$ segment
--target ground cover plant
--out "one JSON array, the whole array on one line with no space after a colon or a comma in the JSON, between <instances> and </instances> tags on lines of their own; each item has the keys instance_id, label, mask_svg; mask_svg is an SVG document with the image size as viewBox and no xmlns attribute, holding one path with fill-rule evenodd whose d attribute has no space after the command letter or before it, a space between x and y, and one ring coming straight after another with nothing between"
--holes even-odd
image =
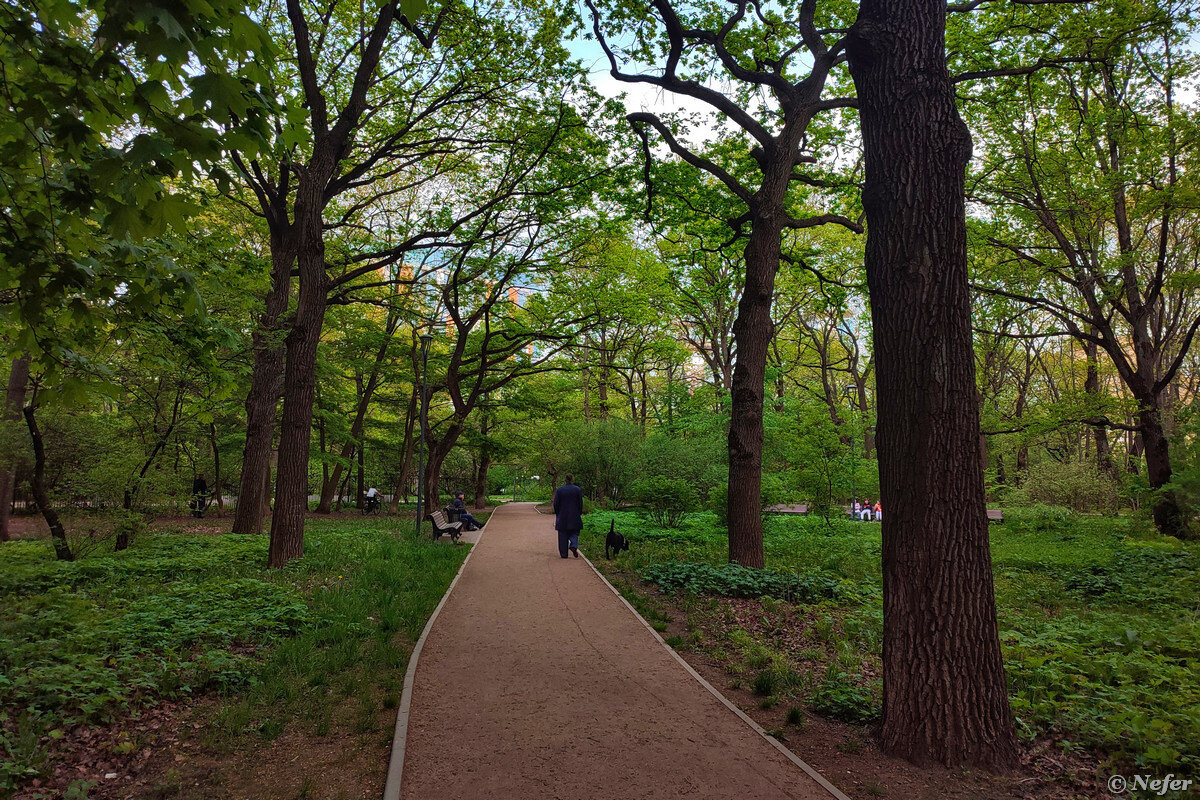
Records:
<instances>
[{"instance_id":1,"label":"ground cover plant","mask_svg":"<svg viewBox=\"0 0 1200 800\"><path fill-rule=\"evenodd\" d=\"M0 795L52 769L53 743L89 726L112 722L158 703L214 692L219 698L204 736L212 746L232 747L246 735L270 739L295 722L318 734L329 727L333 706L353 701L363 725L374 725L373 711L396 706L410 649L469 549L435 544L390 519L349 517L315 520L304 558L281 571L265 569L265 536L146 534L122 553L101 552L73 562L58 562L46 540L13 542L0 549L0 709L3 757L0 761Z\"/></svg>"},{"instance_id":2,"label":"ground cover plant","mask_svg":"<svg viewBox=\"0 0 1200 800\"><path fill-rule=\"evenodd\" d=\"M1051 737L1065 750L1085 749L1116 766L1191 772L1200 764L1200 626L1200 545L1160 536L1140 518L1087 516L1045 506L1005 511L1005 523L991 528L1000 628L1014 716L1024 742ZM624 593L637 595L641 607L652 607L664 632L671 613L654 598L668 599L686 615L687 633L667 640L678 649L698 648L725 664L733 685L751 689L765 704L796 703L825 716L849 722L872 722L879 717L881 686L880 525L806 517L771 517L765 543L768 569L757 571L726 565L726 537L713 514L693 514L676 529L665 529L635 512L598 511L588 517L582 545L596 553L611 521L632 540L632 549L613 562L597 562Z\"/></svg>"}]
</instances>

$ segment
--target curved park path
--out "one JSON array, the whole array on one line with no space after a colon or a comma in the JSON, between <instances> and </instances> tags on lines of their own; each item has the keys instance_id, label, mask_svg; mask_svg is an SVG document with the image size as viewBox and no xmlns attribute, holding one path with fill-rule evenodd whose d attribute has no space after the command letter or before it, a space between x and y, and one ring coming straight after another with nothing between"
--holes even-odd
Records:
<instances>
[{"instance_id":1,"label":"curved park path","mask_svg":"<svg viewBox=\"0 0 1200 800\"><path fill-rule=\"evenodd\" d=\"M584 558L559 558L552 517L538 514L533 504L503 505L493 514L422 647L413 681L406 728L402 703L397 743L405 749L399 796L408 800L484 798L710 798L827 800L844 795L825 788L701 685L592 569ZM389 784L394 798L397 774Z\"/></svg>"}]
</instances>

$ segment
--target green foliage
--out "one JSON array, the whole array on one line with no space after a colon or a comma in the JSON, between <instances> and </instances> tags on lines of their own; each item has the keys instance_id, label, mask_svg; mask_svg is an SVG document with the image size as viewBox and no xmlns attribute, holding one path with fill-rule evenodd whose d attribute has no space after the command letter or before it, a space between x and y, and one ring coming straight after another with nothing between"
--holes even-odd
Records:
<instances>
[{"instance_id":1,"label":"green foliage","mask_svg":"<svg viewBox=\"0 0 1200 800\"><path fill-rule=\"evenodd\" d=\"M683 589L694 594L757 598L765 596L796 603L813 603L844 598L848 593L840 580L827 574L797 575L743 567L736 564L727 564L717 567L705 564L672 562L653 565L642 572L643 578L665 590Z\"/></svg>"},{"instance_id":2,"label":"green foliage","mask_svg":"<svg viewBox=\"0 0 1200 800\"><path fill-rule=\"evenodd\" d=\"M811 708L818 713L846 722L861 724L876 721L880 716L882 711L881 704L871 691L857 684L854 676L846 676L832 668L826 678L816 689L810 701Z\"/></svg>"},{"instance_id":3,"label":"green foliage","mask_svg":"<svg viewBox=\"0 0 1200 800\"><path fill-rule=\"evenodd\" d=\"M1030 467L1020 487L1010 490L1005 496L1006 505L1021 506L1038 504L1069 508L1079 511L1115 511L1120 495L1120 487L1111 477L1098 471L1094 465L1075 461L1063 463L1051 460L1045 460Z\"/></svg>"},{"instance_id":4,"label":"green foliage","mask_svg":"<svg viewBox=\"0 0 1200 800\"><path fill-rule=\"evenodd\" d=\"M1006 523L991 527L999 622L1014 711L1020 733L1025 737L1060 736L1108 755L1118 764L1167 769L1200 766L1200 718L1190 711L1200 704L1200 625L1195 599L1200 593L1200 545L1162 537L1141 519L1082 516L1051 505L1005 511ZM821 713L853 721L874 720L879 712L878 675L882 633L879 531L878 527L810 517L780 517L765 534L766 571L747 570L727 565L727 540L714 514L698 514L677 531L662 530L630 513L602 512L584 528L585 546L600 546L610 518L634 542L620 570L632 570L663 590L687 589L695 595L762 597L765 615L771 598L788 593L780 587L804 586L821 612L807 624L808 641L821 647L831 671L812 688L806 702ZM762 642L742 632L744 642L729 634L747 669L786 669L776 655L764 655Z\"/></svg>"},{"instance_id":5,"label":"green foliage","mask_svg":"<svg viewBox=\"0 0 1200 800\"><path fill-rule=\"evenodd\" d=\"M782 476L764 473L762 477L760 488L760 500L759 509L765 519L767 515L763 510L770 506L790 501L794 499L793 493L789 490L786 482ZM723 480L709 491L707 495L707 507L715 514L722 525L727 525L728 482Z\"/></svg>"},{"instance_id":6,"label":"green foliage","mask_svg":"<svg viewBox=\"0 0 1200 800\"><path fill-rule=\"evenodd\" d=\"M689 513L696 511L699 502L696 490L685 479L660 476L641 479L632 486L633 497L645 506L655 523L666 528L676 528Z\"/></svg>"},{"instance_id":7,"label":"green foliage","mask_svg":"<svg viewBox=\"0 0 1200 800\"><path fill-rule=\"evenodd\" d=\"M7 5L0 27L0 52L6 101L0 111L0 215L7 233L0 244L0 292L8 299L0 310L17 331L16 348L29 353L42 374L64 370L56 384L69 399L83 386L76 372L84 357L77 344L96 340L106 319L144 319L168 300L190 313L200 308L193 276L156 248L153 240L178 227L198 207L178 185L197 176L197 166L210 166L224 157L222 131L249 143L258 135L264 98L256 89L262 66L235 77L228 68L246 59L259 66L270 61L274 47L243 5L225 2L115 2L100 4L70 0L39 0Z\"/></svg>"},{"instance_id":8,"label":"green foliage","mask_svg":"<svg viewBox=\"0 0 1200 800\"><path fill-rule=\"evenodd\" d=\"M726 442L717 432L669 435L656 431L647 436L642 447L641 467L647 476L667 476L681 480L694 489L697 494L703 496L722 479L726 472Z\"/></svg>"},{"instance_id":9,"label":"green foliage","mask_svg":"<svg viewBox=\"0 0 1200 800\"><path fill-rule=\"evenodd\" d=\"M304 697L303 686L325 686L345 670L362 669L368 682L402 669L408 653L400 643L415 640L465 554L464 548L437 547L421 539L396 539L387 520L372 519L316 523L306 544L306 557L280 572L265 570L266 537L225 534L220 536L142 535L123 553L104 552L72 562L56 561L46 542L14 541L0 548L0 705L18 715L0 717L0 732L9 758L0 763L0 788L37 774L44 766L38 739L49 731L76 722L106 723L138 705L210 690L242 697L252 717L268 706L284 720L304 704L328 703L323 696Z\"/></svg>"}]
</instances>

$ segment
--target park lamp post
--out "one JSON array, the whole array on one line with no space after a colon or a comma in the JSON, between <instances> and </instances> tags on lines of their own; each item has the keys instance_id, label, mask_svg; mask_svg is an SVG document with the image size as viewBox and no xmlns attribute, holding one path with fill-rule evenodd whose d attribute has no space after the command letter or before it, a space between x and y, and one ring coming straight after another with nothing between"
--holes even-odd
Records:
<instances>
[{"instance_id":1,"label":"park lamp post","mask_svg":"<svg viewBox=\"0 0 1200 800\"><path fill-rule=\"evenodd\" d=\"M423 518L425 482L424 469L424 454L427 435L428 377L428 355L433 336L429 333L420 334L422 361L420 427L418 447L418 484L416 514L416 533L419 538Z\"/></svg>"}]
</instances>

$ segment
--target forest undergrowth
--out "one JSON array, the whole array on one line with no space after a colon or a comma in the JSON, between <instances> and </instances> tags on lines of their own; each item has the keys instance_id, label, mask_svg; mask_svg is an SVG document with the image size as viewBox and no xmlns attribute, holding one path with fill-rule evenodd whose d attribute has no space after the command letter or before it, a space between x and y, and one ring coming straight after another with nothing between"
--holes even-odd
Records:
<instances>
[{"instance_id":1,"label":"forest undergrowth","mask_svg":"<svg viewBox=\"0 0 1200 800\"><path fill-rule=\"evenodd\" d=\"M247 736L270 739L294 723L318 735L328 728L335 707L358 702L363 720L373 720L380 704L389 709L397 706L410 649L468 551L417 538L393 518L351 518L311 520L304 556L283 570L266 569L267 536L147 533L122 553L96 551L73 562L59 562L46 539L12 542L0 550L0 797L53 769L54 743L80 729L124 719L160 702L209 694L219 697L204 737L211 748L234 747Z\"/></svg>"},{"instance_id":2,"label":"forest undergrowth","mask_svg":"<svg viewBox=\"0 0 1200 800\"><path fill-rule=\"evenodd\" d=\"M1200 765L1200 574L1200 545L1160 536L1141 518L1085 516L1050 507L1005 510L1005 523L990 527L1000 631L1017 731L1026 743L1051 737L1064 752L1086 750L1111 766L1194 773ZM611 521L633 544L615 560L593 559L650 622L662 632L680 611L688 633L667 638L677 650L701 649L729 672L731 687L751 689L764 708L781 704L807 710L845 722L869 724L878 720L881 707L882 594L880 581L881 525L815 517L769 517L765 527L766 570L751 570L727 563L727 536L712 513L689 514L676 529L665 529L639 513L600 511L588 516L581 546L599 555Z\"/></svg>"}]
</instances>

